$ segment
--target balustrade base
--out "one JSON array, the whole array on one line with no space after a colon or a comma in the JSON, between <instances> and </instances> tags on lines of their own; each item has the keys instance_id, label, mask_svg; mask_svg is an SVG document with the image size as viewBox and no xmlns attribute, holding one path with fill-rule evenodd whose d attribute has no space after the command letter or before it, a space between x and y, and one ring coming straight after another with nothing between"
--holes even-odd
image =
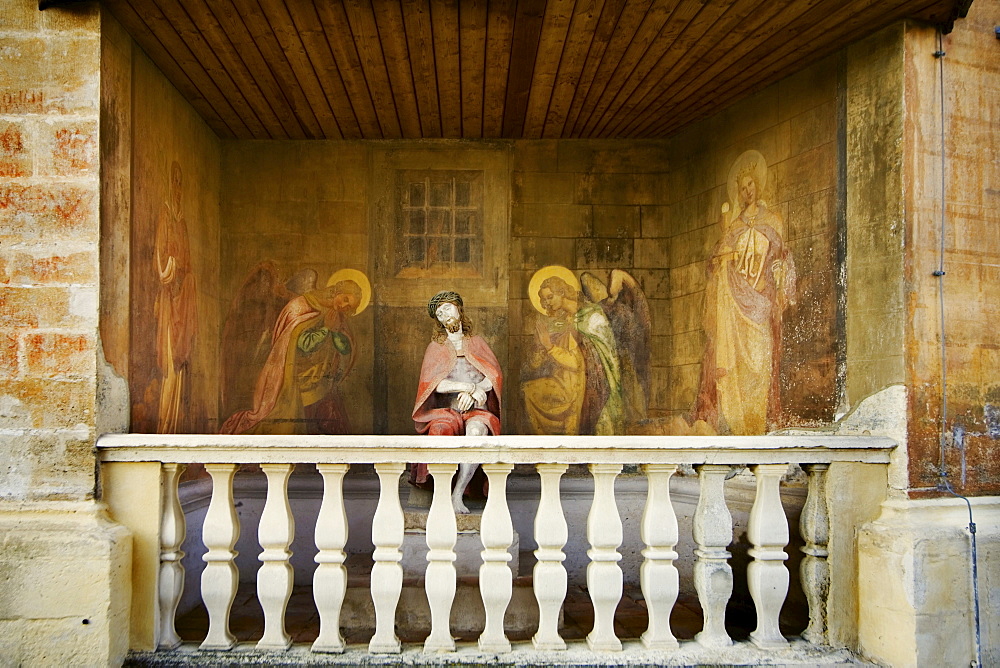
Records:
<instances>
[{"instance_id":1,"label":"balustrade base","mask_svg":"<svg viewBox=\"0 0 1000 668\"><path fill-rule=\"evenodd\" d=\"M486 662L493 666L578 666L605 663L634 666L739 665L825 666L842 665L866 665L847 651L817 646L796 638L783 650L762 650L747 642L741 642L724 649L709 649L691 641L681 641L677 650L653 651L647 649L638 641L625 641L621 652L598 654L589 650L584 641L570 641L564 651L542 651L534 649L530 642L512 642L512 651L505 654L494 654L482 651L475 642L456 643L456 651L442 654L424 653L421 644L404 644L399 654L379 655L369 653L367 644L349 644L342 654L317 654L310 652L308 644L295 644L288 652L276 653L257 650L254 643L241 643L226 655L226 660L243 665L350 666L358 665L379 666L428 666L481 665ZM191 666L218 666L219 654L210 652L199 652L195 643L184 643L178 650L167 652L130 652L125 665L158 667Z\"/></svg>"}]
</instances>

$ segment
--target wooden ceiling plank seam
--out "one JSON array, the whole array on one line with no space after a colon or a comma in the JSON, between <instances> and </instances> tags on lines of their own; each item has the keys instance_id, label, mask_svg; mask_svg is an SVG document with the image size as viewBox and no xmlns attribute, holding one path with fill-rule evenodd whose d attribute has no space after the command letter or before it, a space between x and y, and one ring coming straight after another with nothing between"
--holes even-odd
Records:
<instances>
[{"instance_id":1,"label":"wooden ceiling plank seam","mask_svg":"<svg viewBox=\"0 0 1000 668\"><path fill-rule=\"evenodd\" d=\"M678 11L686 5L683 0L674 0L664 4L654 2L639 28L634 39L629 44L620 62L613 73L605 89L598 99L593 113L588 121L584 131L587 136L595 137L604 124L603 120L618 96L622 86L627 84L634 76L640 79L651 68L655 65L662 50L672 43L670 25L675 16L680 20L683 15ZM702 7L720 7L726 4L722 2L707 3Z\"/></svg>"},{"instance_id":2,"label":"wooden ceiling plank seam","mask_svg":"<svg viewBox=\"0 0 1000 668\"><path fill-rule=\"evenodd\" d=\"M398 109L389 78L384 51L381 44L370 3L359 0L342 0L350 28L362 66L362 71L367 82L385 138L395 139L403 137Z\"/></svg>"},{"instance_id":3,"label":"wooden ceiling plank seam","mask_svg":"<svg viewBox=\"0 0 1000 668\"><path fill-rule=\"evenodd\" d=\"M599 105L610 85L632 43L636 41L637 37L651 14L655 12L658 0L645 0L628 5L618 22L618 27L610 42L595 76L576 123L576 136L589 138Z\"/></svg>"},{"instance_id":4,"label":"wooden ceiling plank seam","mask_svg":"<svg viewBox=\"0 0 1000 668\"><path fill-rule=\"evenodd\" d=\"M688 21L656 63L635 85L625 85L618 94L619 102L614 113L614 120L601 126L598 131L599 136L618 136L638 112L646 108L643 103L657 91L664 90L691 65L700 61L706 50L713 44L719 44L717 34L727 34L730 27L743 19L756 5L757 0L739 0L728 5L722 15L718 15L710 26L704 22ZM703 13L699 11L694 19ZM784 0L791 3L797 0Z\"/></svg>"},{"instance_id":5,"label":"wooden ceiling plank seam","mask_svg":"<svg viewBox=\"0 0 1000 668\"><path fill-rule=\"evenodd\" d=\"M800 37L802 42L829 44L833 45L833 49L825 53L828 55L845 44L843 38L851 34L851 25L862 23L878 23L877 17L891 16L892 8L886 8L882 2L877 8L869 2L867 7L859 13L856 4L843 9L836 15L831 23L832 28L827 26L816 26L810 17L803 15L800 19L801 32ZM779 49L768 52L768 57L756 60L752 73L775 66L775 63L792 63L791 69L784 65L776 74L772 75L768 84L760 83L761 79L754 80L752 75L748 75L744 80L753 82L749 89L745 86L731 90L731 95L742 97L771 83L798 70L794 65L801 62L804 68L808 63L802 61L795 40L785 40ZM712 98L713 106L720 104L723 95L721 86L706 89L708 82L693 90L684 99L697 95L697 100L703 100L702 90ZM761 49L753 48L749 53L748 58L760 50L767 51L762 45ZM880 9L884 9L885 13L870 16L868 10L876 12ZM664 124L649 123L648 127L655 130ZM907 0L897 0L893 7L897 6ZM771 40L777 40L784 35L774 35ZM891 19L880 25L889 25Z\"/></svg>"},{"instance_id":6,"label":"wooden ceiling plank seam","mask_svg":"<svg viewBox=\"0 0 1000 668\"><path fill-rule=\"evenodd\" d=\"M233 79L231 74L204 39L197 27L177 0L151 0L151 4L157 5L165 20L177 34L180 41L184 43L222 93L230 100L234 109L251 129L256 138L274 138L277 131L279 137L282 131L275 118L271 124L260 116L251 99ZM166 5L172 8L170 12L165 10Z\"/></svg>"},{"instance_id":7,"label":"wooden ceiling plank seam","mask_svg":"<svg viewBox=\"0 0 1000 668\"><path fill-rule=\"evenodd\" d=\"M442 135L447 138L460 138L462 134L462 90L461 83L458 6L450 0L430 0L430 10L439 105L441 115Z\"/></svg>"},{"instance_id":8,"label":"wooden ceiling plank seam","mask_svg":"<svg viewBox=\"0 0 1000 668\"><path fill-rule=\"evenodd\" d=\"M576 0L548 0L545 9L529 94L524 127L522 137L528 139L541 139L559 68L565 49L566 42Z\"/></svg>"},{"instance_id":9,"label":"wooden ceiling plank seam","mask_svg":"<svg viewBox=\"0 0 1000 668\"><path fill-rule=\"evenodd\" d=\"M239 16L230 0L214 0L209 4L202 0L202 3L215 19L222 32L222 35L231 46L237 60L242 62L289 134L292 138L317 138L323 135L314 116L312 127L307 126L302 116L296 110L296 102L293 96L293 89L304 102L301 89L297 83L291 90L286 86L282 86L268 60L263 57L258 44L252 37L247 29L243 19ZM271 60L284 61L282 53L280 58ZM227 5L233 11L227 11ZM299 104L308 108L308 104Z\"/></svg>"},{"instance_id":10,"label":"wooden ceiling plank seam","mask_svg":"<svg viewBox=\"0 0 1000 668\"><path fill-rule=\"evenodd\" d=\"M392 89L403 137L412 139L421 138L423 134L408 49L405 25L399 3L392 0L384 0L372 4L375 28L381 42L391 89Z\"/></svg>"},{"instance_id":11,"label":"wooden ceiling plank seam","mask_svg":"<svg viewBox=\"0 0 1000 668\"><path fill-rule=\"evenodd\" d=\"M513 29L511 49L511 62L508 74L502 138L518 138L522 136L533 74L540 37L545 6L544 0L518 0Z\"/></svg>"},{"instance_id":12,"label":"wooden ceiling plank seam","mask_svg":"<svg viewBox=\"0 0 1000 668\"><path fill-rule=\"evenodd\" d=\"M624 33L629 31L629 26L634 24L637 12L644 15L650 4L650 0L624 0L608 35L595 34L591 47L591 53L587 57L587 64L584 68L586 88L580 90L573 100L573 106L576 112L569 133L569 137L583 137L582 130L594 105L593 97L600 94L607 76L607 66L604 59L617 60L611 51L622 42ZM599 48L595 54L593 48L596 44ZM591 54L595 56L592 60Z\"/></svg>"},{"instance_id":13,"label":"wooden ceiling plank seam","mask_svg":"<svg viewBox=\"0 0 1000 668\"><path fill-rule=\"evenodd\" d=\"M198 87L202 92L218 101L213 107L223 113L227 125L235 130L237 126L244 128L244 132L236 131L237 136L241 138L256 138L258 134L257 129L249 124L208 72L178 33L156 5L153 3L145 8L146 17L143 19L152 34L156 36L182 69L201 82Z\"/></svg>"},{"instance_id":14,"label":"wooden ceiling plank seam","mask_svg":"<svg viewBox=\"0 0 1000 668\"><path fill-rule=\"evenodd\" d=\"M607 0L603 8L589 45L577 87L567 111L567 117L560 137L572 137L577 122L583 102L588 93L605 50L614 32L621 14L624 10L627 0Z\"/></svg>"},{"instance_id":15,"label":"wooden ceiling plank seam","mask_svg":"<svg viewBox=\"0 0 1000 668\"><path fill-rule=\"evenodd\" d=\"M299 49L287 49L283 47L274 28L268 20L258 0L228 0L249 36L256 44L262 58L290 102L293 111L312 138L341 138L342 135L320 85L317 74L305 55L303 45L296 35Z\"/></svg>"},{"instance_id":16,"label":"wooden ceiling plank seam","mask_svg":"<svg viewBox=\"0 0 1000 668\"><path fill-rule=\"evenodd\" d=\"M483 131L485 137L501 137L505 110L507 81L511 57L513 22L516 10L516 0L488 0L486 47L486 62L483 86L484 112Z\"/></svg>"},{"instance_id":17,"label":"wooden ceiling plank seam","mask_svg":"<svg viewBox=\"0 0 1000 668\"><path fill-rule=\"evenodd\" d=\"M375 108L374 102L363 74L360 59L356 51L354 40L348 28L345 10L341 4L333 0L323 0L313 3L317 10L327 43L342 79L364 139L380 139L384 137Z\"/></svg>"},{"instance_id":18,"label":"wooden ceiling plank seam","mask_svg":"<svg viewBox=\"0 0 1000 668\"><path fill-rule=\"evenodd\" d=\"M418 110L422 136L429 138L441 137L442 133L434 57L432 32L428 0L405 0L400 5L406 38L412 76Z\"/></svg>"},{"instance_id":19,"label":"wooden ceiling plank seam","mask_svg":"<svg viewBox=\"0 0 1000 668\"><path fill-rule=\"evenodd\" d=\"M561 138L575 90L579 84L589 47L605 4L603 0L582 1L576 3L559 64L546 114L542 134L543 138Z\"/></svg>"},{"instance_id":20,"label":"wooden ceiling plank seam","mask_svg":"<svg viewBox=\"0 0 1000 668\"><path fill-rule=\"evenodd\" d=\"M684 90L692 80L705 80L717 77L727 78L722 74L727 70L735 67L747 53L752 41L728 36L723 37L721 43L708 40L709 49L718 49L724 54L722 58L728 63L723 67L716 68L715 64L694 60L684 69L672 68L665 77L652 88L637 106L640 111L623 129L623 133L629 134L658 114L663 109L670 109L680 90ZM768 8L772 11L762 15L748 32L752 35L762 32L770 38L782 31L786 25L779 20L779 16L783 16L786 21L793 21L823 0L792 0L788 5L776 2L769 4ZM790 13L785 11L789 6L798 11ZM689 83L678 83L687 80ZM741 32L736 28L737 35Z\"/></svg>"},{"instance_id":21,"label":"wooden ceiling plank seam","mask_svg":"<svg viewBox=\"0 0 1000 668\"><path fill-rule=\"evenodd\" d=\"M484 138L483 128L484 114L484 84L485 74L487 15L487 0L464 0L458 4L459 22L459 47L461 80L462 136L466 138Z\"/></svg>"},{"instance_id":22,"label":"wooden ceiling plank seam","mask_svg":"<svg viewBox=\"0 0 1000 668\"><path fill-rule=\"evenodd\" d=\"M158 37L134 10L128 2L116 0L107 0L106 5L127 30L135 42L176 88L221 139L252 138L250 132L231 108L228 114L221 112L191 76L199 77L195 74L189 75ZM220 106L228 107L228 102L222 97Z\"/></svg>"},{"instance_id":23,"label":"wooden ceiling plank seam","mask_svg":"<svg viewBox=\"0 0 1000 668\"><path fill-rule=\"evenodd\" d=\"M802 68L794 66L799 63L804 67L846 45L845 39L853 34L853 26L861 24L872 26L867 35L899 18L896 8L907 0L895 0L889 8L885 2L870 5L858 12L856 4L842 7L827 25L811 21L811 17L803 16L799 22L802 31L794 33L799 39L785 41L782 48L771 51L767 57L758 59L751 70L742 72L742 80L749 82L729 89L730 93L725 93L721 84L711 88L707 82L687 95L684 100L694 95L697 100L712 101L704 103L699 102L697 108L718 108L722 95L731 96L733 103ZM798 45L802 43L829 45L821 47L814 52L824 54L805 61ZM659 133L666 123L651 124L643 130ZM689 122L693 112L686 111L678 115L678 122ZM750 51L749 56L762 51L767 52L766 45L759 45ZM753 77L763 69L771 72L758 80ZM784 35L772 37L773 40Z\"/></svg>"},{"instance_id":24,"label":"wooden ceiling plank seam","mask_svg":"<svg viewBox=\"0 0 1000 668\"><path fill-rule=\"evenodd\" d=\"M258 84L251 70L246 65L208 6L203 0L173 0L176 4L187 16L195 28L198 37L217 59L235 85L240 89L243 95L260 120L269 126L269 132L273 138L287 138L295 136L296 129L301 132L296 123L291 122L276 109Z\"/></svg>"}]
</instances>

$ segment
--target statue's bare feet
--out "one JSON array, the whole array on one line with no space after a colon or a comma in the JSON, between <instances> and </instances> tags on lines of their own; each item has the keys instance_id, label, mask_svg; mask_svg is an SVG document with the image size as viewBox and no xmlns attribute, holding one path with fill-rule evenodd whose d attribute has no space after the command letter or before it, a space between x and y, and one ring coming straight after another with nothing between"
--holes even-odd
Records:
<instances>
[{"instance_id":1,"label":"statue's bare feet","mask_svg":"<svg viewBox=\"0 0 1000 668\"><path fill-rule=\"evenodd\" d=\"M457 514L470 514L470 510L465 506L462 500L461 496L453 496L452 499L454 511Z\"/></svg>"}]
</instances>

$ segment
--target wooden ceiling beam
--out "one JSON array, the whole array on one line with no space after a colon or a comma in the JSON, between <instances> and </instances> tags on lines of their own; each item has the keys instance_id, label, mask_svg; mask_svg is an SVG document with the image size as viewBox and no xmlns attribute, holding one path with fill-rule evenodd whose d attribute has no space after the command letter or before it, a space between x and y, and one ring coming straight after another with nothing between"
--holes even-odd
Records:
<instances>
[{"instance_id":1,"label":"wooden ceiling beam","mask_svg":"<svg viewBox=\"0 0 1000 668\"><path fill-rule=\"evenodd\" d=\"M205 72L219 90L231 103L233 108L255 137L264 136L270 139L276 135L280 137L284 132L277 118L273 116L260 117L256 108L252 105L226 68L212 49L206 42L200 31L177 0L159 0L150 4L158 6L160 14L151 14L150 18L160 22L159 31L165 35L173 33L177 36L177 41L185 45L185 49Z\"/></svg>"},{"instance_id":2,"label":"wooden ceiling beam","mask_svg":"<svg viewBox=\"0 0 1000 668\"><path fill-rule=\"evenodd\" d=\"M593 2L577 2L574 8L552 90L541 136L547 138L561 137L575 93L579 85L586 58L605 4L604 0L593 0Z\"/></svg>"},{"instance_id":3,"label":"wooden ceiling beam","mask_svg":"<svg viewBox=\"0 0 1000 668\"><path fill-rule=\"evenodd\" d=\"M522 137L528 139L539 139L542 135L546 117L550 104L572 17L575 0L549 0L546 4L530 87Z\"/></svg>"},{"instance_id":4,"label":"wooden ceiling beam","mask_svg":"<svg viewBox=\"0 0 1000 668\"><path fill-rule=\"evenodd\" d=\"M530 93L530 89L541 35L545 4L545 0L518 0L513 30L510 68L508 74L502 136L506 138L518 138L522 136Z\"/></svg>"},{"instance_id":5,"label":"wooden ceiling beam","mask_svg":"<svg viewBox=\"0 0 1000 668\"><path fill-rule=\"evenodd\" d=\"M139 46L177 88L218 136L225 139L239 138L244 139L252 138L252 134L231 108L228 102L207 80L207 75L202 71L192 70L190 75L161 41L159 35L152 30L125 0L106 0L106 5L134 38Z\"/></svg>"},{"instance_id":6,"label":"wooden ceiling beam","mask_svg":"<svg viewBox=\"0 0 1000 668\"><path fill-rule=\"evenodd\" d=\"M560 137L571 137L586 99L606 50L611 40L621 15L625 8L627 0L606 0L602 10L591 40L579 79L579 84L574 93Z\"/></svg>"},{"instance_id":7,"label":"wooden ceiling beam","mask_svg":"<svg viewBox=\"0 0 1000 668\"><path fill-rule=\"evenodd\" d=\"M423 136L423 129L421 123L407 41L407 31L399 3L393 0L387 0L380 2L372 3L374 14L372 19L381 44L390 83L403 137L408 138L419 138Z\"/></svg>"},{"instance_id":8,"label":"wooden ceiling beam","mask_svg":"<svg viewBox=\"0 0 1000 668\"><path fill-rule=\"evenodd\" d=\"M486 54L483 93L483 137L502 137L508 75L510 66L513 28L517 0L488 0L486 43Z\"/></svg>"},{"instance_id":9,"label":"wooden ceiling beam","mask_svg":"<svg viewBox=\"0 0 1000 668\"><path fill-rule=\"evenodd\" d=\"M483 138L484 96L484 81L486 62L488 7L487 0L465 0L459 3L459 39L461 84L462 136L468 138Z\"/></svg>"},{"instance_id":10,"label":"wooden ceiling beam","mask_svg":"<svg viewBox=\"0 0 1000 668\"><path fill-rule=\"evenodd\" d=\"M362 139L379 139L384 137L375 108L349 26L344 8L339 1L331 0L314 3L330 49L360 128Z\"/></svg>"},{"instance_id":11,"label":"wooden ceiling beam","mask_svg":"<svg viewBox=\"0 0 1000 668\"><path fill-rule=\"evenodd\" d=\"M462 134L462 91L459 34L460 27L457 3L452 0L430 0L430 9L439 105L443 136L449 138L460 138Z\"/></svg>"},{"instance_id":12,"label":"wooden ceiling beam","mask_svg":"<svg viewBox=\"0 0 1000 668\"><path fill-rule=\"evenodd\" d=\"M428 0L406 0L401 6L411 70L422 135L424 137L433 138L442 136L441 118L434 53L433 34Z\"/></svg>"},{"instance_id":13,"label":"wooden ceiling beam","mask_svg":"<svg viewBox=\"0 0 1000 668\"><path fill-rule=\"evenodd\" d=\"M394 92L391 85L383 49L370 3L359 0L342 0L348 23L360 60L363 75L367 83L384 138L401 138L403 135Z\"/></svg>"}]
</instances>

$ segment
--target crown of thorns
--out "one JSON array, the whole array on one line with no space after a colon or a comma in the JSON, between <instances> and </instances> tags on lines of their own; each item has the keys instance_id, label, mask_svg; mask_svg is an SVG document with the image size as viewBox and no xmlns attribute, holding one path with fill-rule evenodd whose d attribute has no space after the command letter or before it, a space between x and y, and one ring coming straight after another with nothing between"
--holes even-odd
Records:
<instances>
[{"instance_id":1,"label":"crown of thorns","mask_svg":"<svg viewBox=\"0 0 1000 668\"><path fill-rule=\"evenodd\" d=\"M436 319L436 311L441 304L450 302L456 304L461 310L463 307L463 302L462 298L457 292L451 291L441 291L432 297L428 304L428 311L429 315L432 319Z\"/></svg>"}]
</instances>

